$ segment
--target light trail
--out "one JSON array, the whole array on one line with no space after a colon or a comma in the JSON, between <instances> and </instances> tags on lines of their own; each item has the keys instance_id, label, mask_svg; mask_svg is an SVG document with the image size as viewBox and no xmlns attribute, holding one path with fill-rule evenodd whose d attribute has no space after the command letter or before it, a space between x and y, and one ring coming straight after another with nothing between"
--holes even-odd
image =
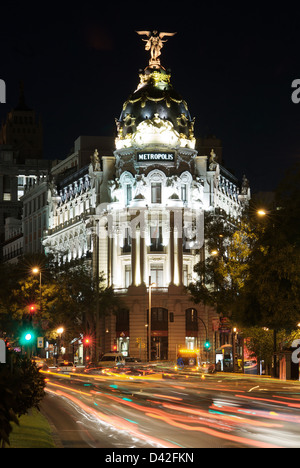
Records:
<instances>
[{"instance_id":1,"label":"light trail","mask_svg":"<svg viewBox=\"0 0 300 468\"><path fill-rule=\"evenodd\" d=\"M272 444L262 442L233 435L229 434L222 433L213 429L205 427L199 426L195 427L195 426L191 427L171 420L170 419L169 424L174 425L174 426L186 431L196 431L204 433L211 436L219 438L224 439L244 445L248 445L253 446L259 448L282 448L282 447ZM162 416L150 414L148 416L159 419L164 420Z\"/></svg>"},{"instance_id":2,"label":"light trail","mask_svg":"<svg viewBox=\"0 0 300 468\"><path fill-rule=\"evenodd\" d=\"M52 393L66 397L91 418L101 424L105 424L118 433L118 437L128 436L152 447L183 447L186 440L186 447L200 446L201 440L197 434L202 433L211 438L220 439L243 446L262 448L283 448L289 441L282 435L291 429L283 424L286 422L296 424L294 435L298 431L297 426L300 422L300 417L295 414L282 414L277 412L243 408L241 404L241 399L251 402L258 407L257 402L268 403L297 410L300 406L300 399L286 396L269 395L265 398L244 394L248 391L244 385L239 388L224 388L224 384L214 387L210 384L197 386L193 382L181 385L174 385L169 382L155 383L143 378L143 387L129 380L121 382L114 376L115 382L101 376L99 380L107 384L101 388L98 379L93 379L96 384L96 388L85 380L77 380L77 384L86 385L83 390L72 386L75 382L66 382L60 383L48 382L49 386L57 390ZM223 400L212 402L213 398L210 390L227 393L219 397ZM161 433L162 438L152 437L146 434L150 431L157 435ZM89 398L91 403L83 402L71 393L77 394L81 399ZM170 392L178 393L178 396L168 395L166 390L168 386ZM189 393L175 392L171 389L184 390ZM164 438L167 433L172 441ZM244 431L249 432L245 437ZM110 404L108 399L115 403ZM207 407L202 409L199 405Z\"/></svg>"},{"instance_id":3,"label":"light trail","mask_svg":"<svg viewBox=\"0 0 300 468\"><path fill-rule=\"evenodd\" d=\"M295 408L300 408L300 403L296 404L297 403L292 403L284 402L279 400L275 400L263 398L261 398L243 395L236 395L236 396L247 399L259 401L266 402L274 404L279 404L284 405Z\"/></svg>"},{"instance_id":4,"label":"light trail","mask_svg":"<svg viewBox=\"0 0 300 468\"><path fill-rule=\"evenodd\" d=\"M46 389L49 393L53 393L56 395L62 396L67 399L71 401L83 411L90 416L94 418L96 422L105 423L109 425L113 429L117 431L119 435L125 434L140 440L147 443L150 447L173 448L178 448L178 444L176 445L168 441L165 441L161 439L146 435L139 431L136 426L136 423L131 422L127 419L122 418L117 416L110 416L102 412L98 408L96 409L92 408L84 403L80 400L69 394L58 389L59 390L54 391L47 388ZM69 391L73 391L73 389L68 389Z\"/></svg>"}]
</instances>

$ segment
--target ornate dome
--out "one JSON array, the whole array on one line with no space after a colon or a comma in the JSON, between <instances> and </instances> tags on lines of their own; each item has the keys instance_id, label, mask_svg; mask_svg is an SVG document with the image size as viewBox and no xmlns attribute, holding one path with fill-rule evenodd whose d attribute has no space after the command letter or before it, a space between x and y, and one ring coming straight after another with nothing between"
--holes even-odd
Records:
<instances>
[{"instance_id":1,"label":"ornate dome","mask_svg":"<svg viewBox=\"0 0 300 468\"><path fill-rule=\"evenodd\" d=\"M184 100L173 88L170 82L171 75L159 64L159 66L148 66L140 76L140 82L136 90L132 93L124 104L119 120L116 119L117 130L118 134L116 141L116 145L118 149L134 145L140 146L151 143L155 144L187 147L194 148L195 144L194 133L194 119L191 119L187 104ZM142 138L146 128L147 138ZM148 130L152 127L152 131Z\"/></svg>"}]
</instances>

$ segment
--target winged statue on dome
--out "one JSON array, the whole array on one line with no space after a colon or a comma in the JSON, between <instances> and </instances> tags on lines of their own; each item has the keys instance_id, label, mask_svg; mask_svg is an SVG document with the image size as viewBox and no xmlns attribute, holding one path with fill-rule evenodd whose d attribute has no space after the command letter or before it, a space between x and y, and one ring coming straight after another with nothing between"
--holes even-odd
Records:
<instances>
[{"instance_id":1,"label":"winged statue on dome","mask_svg":"<svg viewBox=\"0 0 300 468\"><path fill-rule=\"evenodd\" d=\"M160 59L158 58L161 54L161 50L164 43L168 41L162 39L165 37L170 37L175 36L176 32L171 33L165 32L159 32L155 30L153 31L136 31L139 35L143 36L143 35L147 37L147 39L141 39L146 42L145 46L145 50L150 50L151 57L149 61L149 65L159 67L160 65Z\"/></svg>"}]
</instances>

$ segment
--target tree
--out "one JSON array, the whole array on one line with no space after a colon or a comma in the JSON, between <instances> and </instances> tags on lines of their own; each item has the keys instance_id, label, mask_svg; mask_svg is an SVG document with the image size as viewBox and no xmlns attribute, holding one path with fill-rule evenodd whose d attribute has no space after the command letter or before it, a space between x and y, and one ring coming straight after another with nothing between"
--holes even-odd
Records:
<instances>
[{"instance_id":1,"label":"tree","mask_svg":"<svg viewBox=\"0 0 300 468\"><path fill-rule=\"evenodd\" d=\"M290 331L295 328L300 319L300 258L299 251L289 244L277 245L274 244L265 250L255 251L252 257L249 270L249 276L242 290L238 299L238 306L239 310L238 319L243 325L248 324L257 325L270 328L277 330L285 329Z\"/></svg>"},{"instance_id":2,"label":"tree","mask_svg":"<svg viewBox=\"0 0 300 468\"><path fill-rule=\"evenodd\" d=\"M17 264L9 269L2 265L0 267L0 289L3 293L0 298L0 330L10 337L14 336L17 341L25 325L30 323L44 335L49 338L56 338L54 331L62 324L65 330L64 335L66 342L85 333L95 333L97 318L96 309L100 316L115 312L122 305L112 288L105 287L104 274L99 275L99 288L93 280L89 265L81 262L72 262L72 264L63 265L58 268L51 257L41 256L38 263L35 257L32 262L29 257L25 257ZM32 267L38 264L42 272L42 282L40 290L39 279L32 274ZM32 304L36 305L32 314L30 308Z\"/></svg>"},{"instance_id":3,"label":"tree","mask_svg":"<svg viewBox=\"0 0 300 468\"><path fill-rule=\"evenodd\" d=\"M273 335L271 330L266 328L258 327L247 327L243 329L243 334L245 338L245 344L250 355L251 359L257 359L257 371L259 374L259 364L261 360L264 360L265 368L269 369L271 366L274 349Z\"/></svg>"},{"instance_id":4,"label":"tree","mask_svg":"<svg viewBox=\"0 0 300 468\"><path fill-rule=\"evenodd\" d=\"M278 349L280 333L290 334L295 328L300 319L300 164L297 164L283 180L277 189L275 209L266 210L266 214L259 222L253 204L240 223L232 224L228 218L208 217L206 221L206 248L207 258L196 265L195 270L199 276L198 282L190 285L189 289L195 302L203 302L215 307L218 313L230 318L233 323L243 329L256 328L257 337L261 336L260 331L264 328L273 329L273 352Z\"/></svg>"},{"instance_id":5,"label":"tree","mask_svg":"<svg viewBox=\"0 0 300 468\"><path fill-rule=\"evenodd\" d=\"M279 185L276 194L276 209L266 212L266 216L262 217L260 235L258 241L253 249L249 259L249 275L239 297L239 320L246 325L250 323L270 328L276 331L283 329L289 331L293 330L300 319L300 189L300 164L297 164L286 176Z\"/></svg>"},{"instance_id":6,"label":"tree","mask_svg":"<svg viewBox=\"0 0 300 468\"><path fill-rule=\"evenodd\" d=\"M9 438L12 428L11 422L19 424L17 417L27 413L29 409L34 407L38 409L40 402L44 396L45 380L43 376L38 370L35 364L25 357L21 357L15 353L7 351L8 364L0 364L0 443L3 447L5 443L9 445Z\"/></svg>"},{"instance_id":7,"label":"tree","mask_svg":"<svg viewBox=\"0 0 300 468\"><path fill-rule=\"evenodd\" d=\"M257 234L254 228L246 217L234 224L227 216L206 215L205 226L205 244L206 258L204 258L196 265L194 269L198 274L198 281L190 284L188 288L193 298L196 303L202 302L205 304L215 307L217 312L222 315L228 317L232 317L234 313L237 299L240 292L243 287L249 273L249 259L254 244L257 240Z\"/></svg>"},{"instance_id":8,"label":"tree","mask_svg":"<svg viewBox=\"0 0 300 468\"><path fill-rule=\"evenodd\" d=\"M74 334L92 332L96 329L97 316L96 318L97 301L98 303L99 315L103 317L111 313L115 312L122 307L122 303L111 287L106 287L104 273L99 274L99 287L97 288L95 283L92 279L90 269L88 265L80 263L71 265L64 265L54 274L58 287L58 293L60 298L59 303L55 305L56 309L57 319L61 321L72 334Z\"/></svg>"}]
</instances>

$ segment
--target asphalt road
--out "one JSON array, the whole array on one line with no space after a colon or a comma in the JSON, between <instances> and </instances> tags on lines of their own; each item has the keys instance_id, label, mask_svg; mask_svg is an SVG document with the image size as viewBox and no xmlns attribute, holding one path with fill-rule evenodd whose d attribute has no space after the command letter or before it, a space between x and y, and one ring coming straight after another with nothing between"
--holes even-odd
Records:
<instances>
[{"instance_id":1,"label":"asphalt road","mask_svg":"<svg viewBox=\"0 0 300 468\"><path fill-rule=\"evenodd\" d=\"M116 375L109 375L89 377L78 374L60 376L50 373L46 389L46 396L42 404L42 410L55 427L63 448L106 448L115 450L125 448L164 448L178 450L201 448L300 448L300 383L275 381L276 380L240 376L210 375L204 376L167 374L150 379L146 376Z\"/></svg>"}]
</instances>

